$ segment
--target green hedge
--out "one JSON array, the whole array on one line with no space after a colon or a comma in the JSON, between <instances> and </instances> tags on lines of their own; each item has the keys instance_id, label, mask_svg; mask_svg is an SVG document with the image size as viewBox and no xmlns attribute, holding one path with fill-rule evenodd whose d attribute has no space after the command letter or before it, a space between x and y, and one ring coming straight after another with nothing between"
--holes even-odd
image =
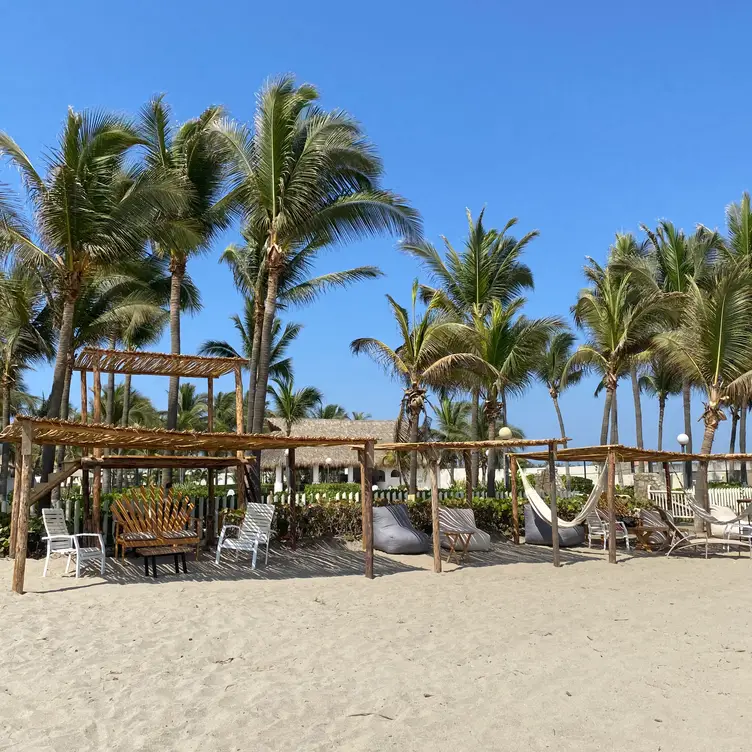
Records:
<instances>
[{"instance_id":1,"label":"green hedge","mask_svg":"<svg viewBox=\"0 0 752 752\"><path fill-rule=\"evenodd\" d=\"M311 496L315 497L316 494L329 499L334 499L338 493L341 495L360 492L361 488L359 483L319 483L317 484L309 484L304 487L304 491L306 497Z\"/></svg>"},{"instance_id":2,"label":"green hedge","mask_svg":"<svg viewBox=\"0 0 752 752\"><path fill-rule=\"evenodd\" d=\"M42 517L29 517L28 545L27 554L31 556L39 552L43 546L41 540L44 535L44 529ZM10 529L11 517L10 513L0 513L0 556L7 556L9 552Z\"/></svg>"}]
</instances>

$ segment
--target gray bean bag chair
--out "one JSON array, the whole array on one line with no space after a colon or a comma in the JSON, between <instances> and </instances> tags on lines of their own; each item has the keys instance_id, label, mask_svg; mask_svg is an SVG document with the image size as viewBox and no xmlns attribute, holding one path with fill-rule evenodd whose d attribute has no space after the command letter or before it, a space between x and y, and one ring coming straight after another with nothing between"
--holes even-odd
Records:
<instances>
[{"instance_id":1,"label":"gray bean bag chair","mask_svg":"<svg viewBox=\"0 0 752 752\"><path fill-rule=\"evenodd\" d=\"M525 544L552 546L552 529L549 523L537 516L529 504L524 504L525 528ZM583 544L586 536L584 526L580 525L573 528L558 528L559 547L577 546Z\"/></svg>"},{"instance_id":2,"label":"gray bean bag chair","mask_svg":"<svg viewBox=\"0 0 752 752\"><path fill-rule=\"evenodd\" d=\"M374 547L383 552L393 554L418 554L428 552L431 548L431 540L429 536L417 530L413 527L407 510L407 506L403 504L379 506L373 508Z\"/></svg>"},{"instance_id":3,"label":"gray bean bag chair","mask_svg":"<svg viewBox=\"0 0 752 752\"><path fill-rule=\"evenodd\" d=\"M467 532L473 533L467 548L468 551L489 551L491 546L491 538L489 534L479 529L476 524L473 510L468 508L454 508L439 506L439 518L440 530ZM452 546L446 535L441 534L441 547L448 549Z\"/></svg>"}]
</instances>

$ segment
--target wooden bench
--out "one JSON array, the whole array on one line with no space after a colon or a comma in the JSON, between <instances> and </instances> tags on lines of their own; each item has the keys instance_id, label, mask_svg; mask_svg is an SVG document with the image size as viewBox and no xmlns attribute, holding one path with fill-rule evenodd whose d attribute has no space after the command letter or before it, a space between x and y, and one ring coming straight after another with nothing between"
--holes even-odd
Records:
<instances>
[{"instance_id":1,"label":"wooden bench","mask_svg":"<svg viewBox=\"0 0 752 752\"><path fill-rule=\"evenodd\" d=\"M122 559L127 548L196 546L196 558L198 558L200 538L197 519L193 517L194 504L186 497L172 489L166 492L160 487L129 489L112 503L111 509L114 520L115 557L117 558L119 546Z\"/></svg>"}]
</instances>

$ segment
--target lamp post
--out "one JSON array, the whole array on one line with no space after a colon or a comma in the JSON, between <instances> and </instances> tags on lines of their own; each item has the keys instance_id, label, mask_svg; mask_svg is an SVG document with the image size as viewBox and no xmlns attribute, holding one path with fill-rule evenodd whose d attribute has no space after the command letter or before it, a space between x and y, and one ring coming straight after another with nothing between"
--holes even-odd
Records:
<instances>
[{"instance_id":1,"label":"lamp post","mask_svg":"<svg viewBox=\"0 0 752 752\"><path fill-rule=\"evenodd\" d=\"M506 492L510 491L509 463L509 459L506 451L502 450L502 454L504 470L504 487ZM507 426L502 426L499 430L498 435L501 440L509 440L513 438L513 431Z\"/></svg>"},{"instance_id":2,"label":"lamp post","mask_svg":"<svg viewBox=\"0 0 752 752\"><path fill-rule=\"evenodd\" d=\"M692 460L686 460L684 464L684 483L685 491L690 491L692 480ZM680 433L676 438L682 449L682 453L686 455L686 449L689 442L689 436L685 433Z\"/></svg>"},{"instance_id":3,"label":"lamp post","mask_svg":"<svg viewBox=\"0 0 752 752\"><path fill-rule=\"evenodd\" d=\"M325 461L327 469L327 483L330 483L330 468L332 463L332 459L331 457L327 457Z\"/></svg>"}]
</instances>

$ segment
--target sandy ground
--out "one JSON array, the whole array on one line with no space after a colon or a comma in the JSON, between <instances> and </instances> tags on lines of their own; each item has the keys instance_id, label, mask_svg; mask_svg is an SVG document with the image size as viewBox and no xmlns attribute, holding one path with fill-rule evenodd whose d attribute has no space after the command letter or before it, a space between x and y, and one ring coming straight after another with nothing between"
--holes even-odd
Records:
<instances>
[{"instance_id":1,"label":"sandy ground","mask_svg":"<svg viewBox=\"0 0 752 752\"><path fill-rule=\"evenodd\" d=\"M25 596L9 593L11 561L0 561L0 626L4 659L0 676L0 750L222 750L678 750L747 750L752 724L751 560L732 556L671 558L621 554L619 566L607 565L601 553L567 552L561 570L549 566L550 551L499 543L490 554L476 554L467 565L434 575L428 557L396 558L377 556L375 582L362 578L362 554L336 545L272 553L268 566L252 573L248 562L229 563L218 569L208 560L189 562L189 574L176 576L165 563L156 582L144 579L140 560L109 564L108 576L65 577L59 559L43 581L40 561L29 562Z\"/></svg>"}]
</instances>

